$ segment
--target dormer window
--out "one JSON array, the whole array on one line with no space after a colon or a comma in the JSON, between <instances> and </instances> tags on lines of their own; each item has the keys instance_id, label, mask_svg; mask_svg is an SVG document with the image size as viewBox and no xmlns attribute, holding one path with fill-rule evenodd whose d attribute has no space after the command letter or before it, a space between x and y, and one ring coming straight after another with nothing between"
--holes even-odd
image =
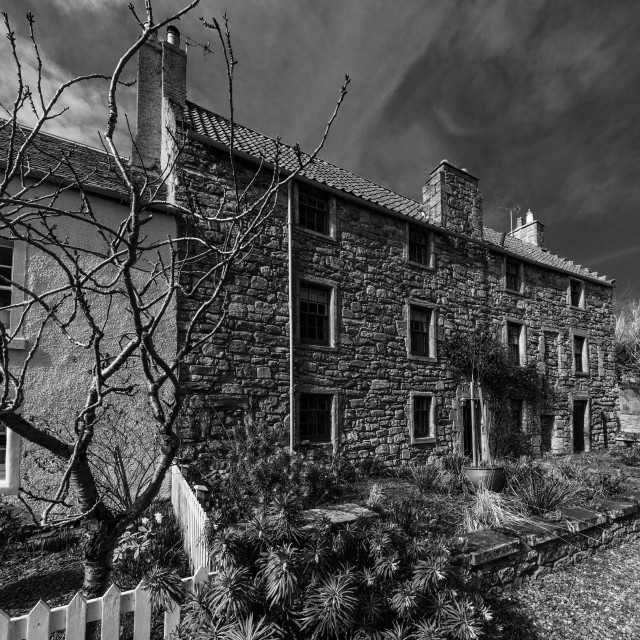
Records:
<instances>
[{"instance_id":1,"label":"dormer window","mask_svg":"<svg viewBox=\"0 0 640 640\"><path fill-rule=\"evenodd\" d=\"M319 234L326 235L330 235L329 204L329 197L313 191L313 193L300 189L298 201L298 220L300 226Z\"/></svg>"}]
</instances>

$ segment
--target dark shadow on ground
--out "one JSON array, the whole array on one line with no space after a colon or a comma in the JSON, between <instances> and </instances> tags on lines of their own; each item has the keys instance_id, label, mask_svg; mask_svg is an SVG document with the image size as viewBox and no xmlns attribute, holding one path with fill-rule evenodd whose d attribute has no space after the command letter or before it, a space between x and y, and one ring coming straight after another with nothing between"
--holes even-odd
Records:
<instances>
[{"instance_id":1,"label":"dark shadow on ground","mask_svg":"<svg viewBox=\"0 0 640 640\"><path fill-rule=\"evenodd\" d=\"M508 591L486 599L495 617L495 622L502 627L502 631L501 640L546 640L536 631L533 621L528 614L522 611L516 599L510 596Z\"/></svg>"}]
</instances>

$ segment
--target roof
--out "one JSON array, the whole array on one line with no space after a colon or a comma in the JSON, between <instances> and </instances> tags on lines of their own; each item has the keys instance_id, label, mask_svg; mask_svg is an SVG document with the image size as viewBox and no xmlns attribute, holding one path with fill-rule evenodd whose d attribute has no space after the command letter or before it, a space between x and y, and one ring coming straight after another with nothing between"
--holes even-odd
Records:
<instances>
[{"instance_id":1,"label":"roof","mask_svg":"<svg viewBox=\"0 0 640 640\"><path fill-rule=\"evenodd\" d=\"M423 211L421 203L397 193L319 158L317 158L299 174L307 178L375 204L412 219L429 222ZM555 270L560 270L611 285L614 281L573 262L553 254L537 246L504 234L484 226L484 241L502 251L508 252L527 260ZM230 120L187 101L183 111L184 122L194 132L228 147L230 142ZM271 161L275 159L277 141L269 137L241 125L235 124L235 149L255 157ZM281 143L279 164L285 170L293 171L299 167L298 155L293 147ZM301 154L304 159L309 159L308 154Z\"/></svg>"},{"instance_id":2,"label":"roof","mask_svg":"<svg viewBox=\"0 0 640 640\"><path fill-rule=\"evenodd\" d=\"M77 174L77 179L87 188L126 196L127 192L115 171L113 159L104 151L40 132L30 146L26 155L30 170L36 178L51 172L58 179L65 181L76 182L76 178L67 164L60 162L65 155ZM4 165L6 158L4 152L8 152L11 133L11 126L0 127L0 148L4 151L0 161ZM15 145L19 148L31 130L25 127L16 129Z\"/></svg>"}]
</instances>

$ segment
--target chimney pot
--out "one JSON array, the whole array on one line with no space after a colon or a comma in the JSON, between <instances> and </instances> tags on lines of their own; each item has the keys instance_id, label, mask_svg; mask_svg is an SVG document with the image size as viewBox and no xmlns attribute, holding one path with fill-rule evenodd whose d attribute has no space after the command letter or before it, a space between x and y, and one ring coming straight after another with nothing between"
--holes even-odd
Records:
<instances>
[{"instance_id":1,"label":"chimney pot","mask_svg":"<svg viewBox=\"0 0 640 640\"><path fill-rule=\"evenodd\" d=\"M167 26L167 42L172 45L178 47L180 46L180 33L178 29L172 25Z\"/></svg>"},{"instance_id":2,"label":"chimney pot","mask_svg":"<svg viewBox=\"0 0 640 640\"><path fill-rule=\"evenodd\" d=\"M534 216L533 212L529 209L526 214L526 223L528 224L532 222L534 222Z\"/></svg>"},{"instance_id":3,"label":"chimney pot","mask_svg":"<svg viewBox=\"0 0 640 640\"><path fill-rule=\"evenodd\" d=\"M523 226L524 221L523 218L524 217L519 216L516 220L516 228Z\"/></svg>"}]
</instances>

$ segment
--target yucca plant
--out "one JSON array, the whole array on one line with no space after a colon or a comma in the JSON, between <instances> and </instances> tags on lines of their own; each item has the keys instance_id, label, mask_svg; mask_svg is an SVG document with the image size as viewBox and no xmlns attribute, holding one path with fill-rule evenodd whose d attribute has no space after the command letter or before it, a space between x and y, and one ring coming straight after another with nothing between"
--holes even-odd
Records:
<instances>
[{"instance_id":1,"label":"yucca plant","mask_svg":"<svg viewBox=\"0 0 640 640\"><path fill-rule=\"evenodd\" d=\"M422 620L415 624L412 630L411 640L445 640L445 637L441 629L437 626L433 620Z\"/></svg>"},{"instance_id":2,"label":"yucca plant","mask_svg":"<svg viewBox=\"0 0 640 640\"><path fill-rule=\"evenodd\" d=\"M247 618L241 621L237 621L224 631L223 640L278 640L283 637L279 628L272 623L266 621L266 617L254 622L252 613Z\"/></svg>"},{"instance_id":3,"label":"yucca plant","mask_svg":"<svg viewBox=\"0 0 640 640\"><path fill-rule=\"evenodd\" d=\"M243 567L221 568L210 582L206 597L206 603L213 616L227 620L236 620L250 613L252 605L255 601L254 587L252 578L249 570Z\"/></svg>"},{"instance_id":4,"label":"yucca plant","mask_svg":"<svg viewBox=\"0 0 640 640\"><path fill-rule=\"evenodd\" d=\"M259 560L260 571L259 575L265 586L267 600L271 606L279 605L286 606L292 604L299 594L299 589L301 562L299 550L292 545L284 542L280 547L267 551Z\"/></svg>"},{"instance_id":5,"label":"yucca plant","mask_svg":"<svg viewBox=\"0 0 640 640\"><path fill-rule=\"evenodd\" d=\"M182 580L171 568L154 565L150 571L144 576L141 582L142 588L150 594L150 601L153 610L157 610L172 611L175 605L182 605L186 597L186 592Z\"/></svg>"}]
</instances>

